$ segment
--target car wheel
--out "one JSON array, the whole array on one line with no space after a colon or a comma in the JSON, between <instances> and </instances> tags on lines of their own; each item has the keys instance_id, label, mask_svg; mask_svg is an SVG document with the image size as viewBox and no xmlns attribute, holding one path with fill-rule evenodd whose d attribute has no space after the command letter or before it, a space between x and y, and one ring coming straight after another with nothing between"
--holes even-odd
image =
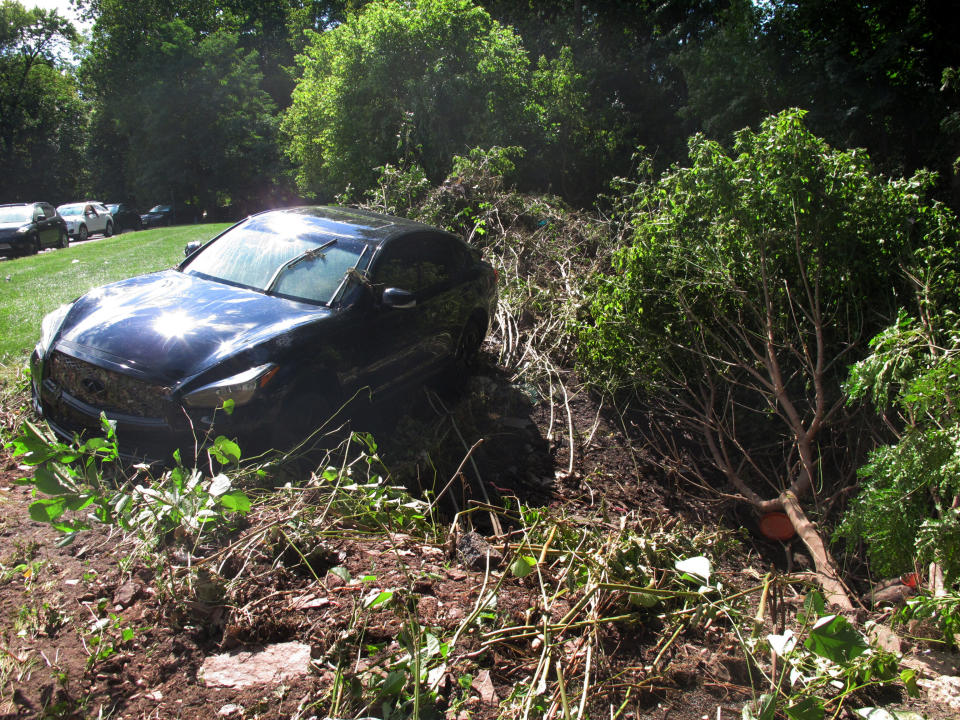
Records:
<instances>
[{"instance_id":1,"label":"car wheel","mask_svg":"<svg viewBox=\"0 0 960 720\"><path fill-rule=\"evenodd\" d=\"M112 222L108 221L104 232L105 237L109 237L113 235L113 226Z\"/></svg>"},{"instance_id":2,"label":"car wheel","mask_svg":"<svg viewBox=\"0 0 960 720\"><path fill-rule=\"evenodd\" d=\"M31 239L28 251L28 254L36 254L40 252L42 248L41 241L38 233L35 233Z\"/></svg>"},{"instance_id":3,"label":"car wheel","mask_svg":"<svg viewBox=\"0 0 960 720\"><path fill-rule=\"evenodd\" d=\"M58 247L65 250L69 245L69 239L68 235L66 231L60 228L59 234L59 238Z\"/></svg>"},{"instance_id":4,"label":"car wheel","mask_svg":"<svg viewBox=\"0 0 960 720\"><path fill-rule=\"evenodd\" d=\"M88 231L85 225L81 224L78 229L77 233L77 237L80 242L85 241L88 237Z\"/></svg>"},{"instance_id":5,"label":"car wheel","mask_svg":"<svg viewBox=\"0 0 960 720\"><path fill-rule=\"evenodd\" d=\"M483 330L479 321L475 318L469 318L462 332L454 354L454 362L455 370L465 373L469 373L476 369L476 365L483 339Z\"/></svg>"},{"instance_id":6,"label":"car wheel","mask_svg":"<svg viewBox=\"0 0 960 720\"><path fill-rule=\"evenodd\" d=\"M272 450L288 451L294 448L305 449L316 445L322 435L331 428L326 426L335 409L326 394L304 389L289 395L283 403L284 412L275 425L272 440ZM317 431L322 427L323 431Z\"/></svg>"}]
</instances>

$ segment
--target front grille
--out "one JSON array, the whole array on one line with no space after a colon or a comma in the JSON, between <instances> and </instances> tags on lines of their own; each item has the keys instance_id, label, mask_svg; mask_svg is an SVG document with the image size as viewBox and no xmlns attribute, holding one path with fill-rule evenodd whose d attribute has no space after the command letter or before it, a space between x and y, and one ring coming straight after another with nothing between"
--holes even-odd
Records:
<instances>
[{"instance_id":1,"label":"front grille","mask_svg":"<svg viewBox=\"0 0 960 720\"><path fill-rule=\"evenodd\" d=\"M147 383L124 374L103 368L56 351L51 357L49 363L49 378L58 386L82 402L103 411L144 418L164 416L164 409L169 388L161 385Z\"/></svg>"}]
</instances>

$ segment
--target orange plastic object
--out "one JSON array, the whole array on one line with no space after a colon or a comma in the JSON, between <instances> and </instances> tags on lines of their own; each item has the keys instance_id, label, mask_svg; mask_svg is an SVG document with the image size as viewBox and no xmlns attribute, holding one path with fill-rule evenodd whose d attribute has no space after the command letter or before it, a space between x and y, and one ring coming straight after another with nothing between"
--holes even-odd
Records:
<instances>
[{"instance_id":1,"label":"orange plastic object","mask_svg":"<svg viewBox=\"0 0 960 720\"><path fill-rule=\"evenodd\" d=\"M916 590L921 583L921 579L917 573L911 572L900 576L900 582L912 589Z\"/></svg>"},{"instance_id":2,"label":"orange plastic object","mask_svg":"<svg viewBox=\"0 0 960 720\"><path fill-rule=\"evenodd\" d=\"M768 512L761 517L760 522L760 529L762 534L769 539L774 540L785 541L791 539L795 534L795 530L787 515L782 512Z\"/></svg>"}]
</instances>

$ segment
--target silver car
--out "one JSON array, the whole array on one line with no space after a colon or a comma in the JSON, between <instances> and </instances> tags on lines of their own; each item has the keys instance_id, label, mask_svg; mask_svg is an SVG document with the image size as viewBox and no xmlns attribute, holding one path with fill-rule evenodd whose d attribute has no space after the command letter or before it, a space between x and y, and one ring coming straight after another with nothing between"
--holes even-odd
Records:
<instances>
[{"instance_id":1,"label":"silver car","mask_svg":"<svg viewBox=\"0 0 960 720\"><path fill-rule=\"evenodd\" d=\"M62 205L56 209L66 222L69 236L81 241L86 240L89 235L96 233L101 233L108 238L114 231L114 220L108 209L100 203L87 201Z\"/></svg>"}]
</instances>

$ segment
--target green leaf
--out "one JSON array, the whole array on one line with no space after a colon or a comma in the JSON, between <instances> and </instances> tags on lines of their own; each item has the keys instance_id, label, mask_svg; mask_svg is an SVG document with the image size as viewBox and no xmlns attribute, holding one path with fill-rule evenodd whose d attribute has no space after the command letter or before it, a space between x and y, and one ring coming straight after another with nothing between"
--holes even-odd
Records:
<instances>
[{"instance_id":1,"label":"green leaf","mask_svg":"<svg viewBox=\"0 0 960 720\"><path fill-rule=\"evenodd\" d=\"M814 623L826 614L826 604L823 596L818 590L813 590L808 593L804 599L802 614L802 618L799 618L801 623Z\"/></svg>"},{"instance_id":2,"label":"green leaf","mask_svg":"<svg viewBox=\"0 0 960 720\"><path fill-rule=\"evenodd\" d=\"M659 597L650 593L636 592L629 593L629 600L631 604L638 607L651 608L656 606L660 601Z\"/></svg>"},{"instance_id":3,"label":"green leaf","mask_svg":"<svg viewBox=\"0 0 960 720\"><path fill-rule=\"evenodd\" d=\"M215 440L210 449L211 453L218 462L222 464L232 464L239 463L241 456L240 448L238 444L223 436L218 436Z\"/></svg>"},{"instance_id":4,"label":"green leaf","mask_svg":"<svg viewBox=\"0 0 960 720\"><path fill-rule=\"evenodd\" d=\"M371 609L385 603L389 602L393 596L393 592L388 590L384 590L379 592L374 591L364 600L364 607Z\"/></svg>"},{"instance_id":5,"label":"green leaf","mask_svg":"<svg viewBox=\"0 0 960 720\"><path fill-rule=\"evenodd\" d=\"M915 698L919 697L919 690L917 682L917 672L913 669L905 669L900 674L900 679L904 684L910 697Z\"/></svg>"},{"instance_id":6,"label":"green leaf","mask_svg":"<svg viewBox=\"0 0 960 720\"><path fill-rule=\"evenodd\" d=\"M439 655L441 652L441 646L437 637L431 633L425 633L425 649L427 657L433 657Z\"/></svg>"},{"instance_id":7,"label":"green leaf","mask_svg":"<svg viewBox=\"0 0 960 720\"><path fill-rule=\"evenodd\" d=\"M30 504L29 509L29 515L34 521L52 523L56 520L64 513L67 508L66 498L61 497L48 499L40 499Z\"/></svg>"},{"instance_id":8,"label":"green leaf","mask_svg":"<svg viewBox=\"0 0 960 720\"><path fill-rule=\"evenodd\" d=\"M60 482L56 475L46 466L39 466L34 475L33 482L39 491L47 495L59 495L70 492L68 488L64 487Z\"/></svg>"},{"instance_id":9,"label":"green leaf","mask_svg":"<svg viewBox=\"0 0 960 720\"><path fill-rule=\"evenodd\" d=\"M870 648L864 639L843 616L836 615L823 617L811 630L810 635L804 644L807 649L820 656L839 664L845 664L866 652Z\"/></svg>"},{"instance_id":10,"label":"green leaf","mask_svg":"<svg viewBox=\"0 0 960 720\"><path fill-rule=\"evenodd\" d=\"M397 695L402 691L406 681L407 673L400 671L391 671L385 679L381 688L381 694L387 696Z\"/></svg>"},{"instance_id":11,"label":"green leaf","mask_svg":"<svg viewBox=\"0 0 960 720\"><path fill-rule=\"evenodd\" d=\"M226 510L245 514L250 511L251 503L248 497L241 491L235 490L221 495L218 499L220 503Z\"/></svg>"},{"instance_id":12,"label":"green leaf","mask_svg":"<svg viewBox=\"0 0 960 720\"><path fill-rule=\"evenodd\" d=\"M337 566L330 569L329 572L343 580L345 583L349 583L351 581L352 577L349 571L345 567L341 566Z\"/></svg>"},{"instance_id":13,"label":"green leaf","mask_svg":"<svg viewBox=\"0 0 960 720\"><path fill-rule=\"evenodd\" d=\"M510 570L517 578L523 578L529 575L536 566L537 563L535 558L527 556L518 556L510 566Z\"/></svg>"},{"instance_id":14,"label":"green leaf","mask_svg":"<svg viewBox=\"0 0 960 720\"><path fill-rule=\"evenodd\" d=\"M229 416L233 414L235 407L235 400L232 398L228 398L222 403L221 409Z\"/></svg>"},{"instance_id":15,"label":"green leaf","mask_svg":"<svg viewBox=\"0 0 960 720\"><path fill-rule=\"evenodd\" d=\"M776 709L776 696L769 694L763 694L754 703L746 703L742 709L742 720L774 720Z\"/></svg>"},{"instance_id":16,"label":"green leaf","mask_svg":"<svg viewBox=\"0 0 960 720\"><path fill-rule=\"evenodd\" d=\"M790 720L823 720L825 713L823 703L820 699L812 696L805 696L798 702L784 709L784 711Z\"/></svg>"}]
</instances>

